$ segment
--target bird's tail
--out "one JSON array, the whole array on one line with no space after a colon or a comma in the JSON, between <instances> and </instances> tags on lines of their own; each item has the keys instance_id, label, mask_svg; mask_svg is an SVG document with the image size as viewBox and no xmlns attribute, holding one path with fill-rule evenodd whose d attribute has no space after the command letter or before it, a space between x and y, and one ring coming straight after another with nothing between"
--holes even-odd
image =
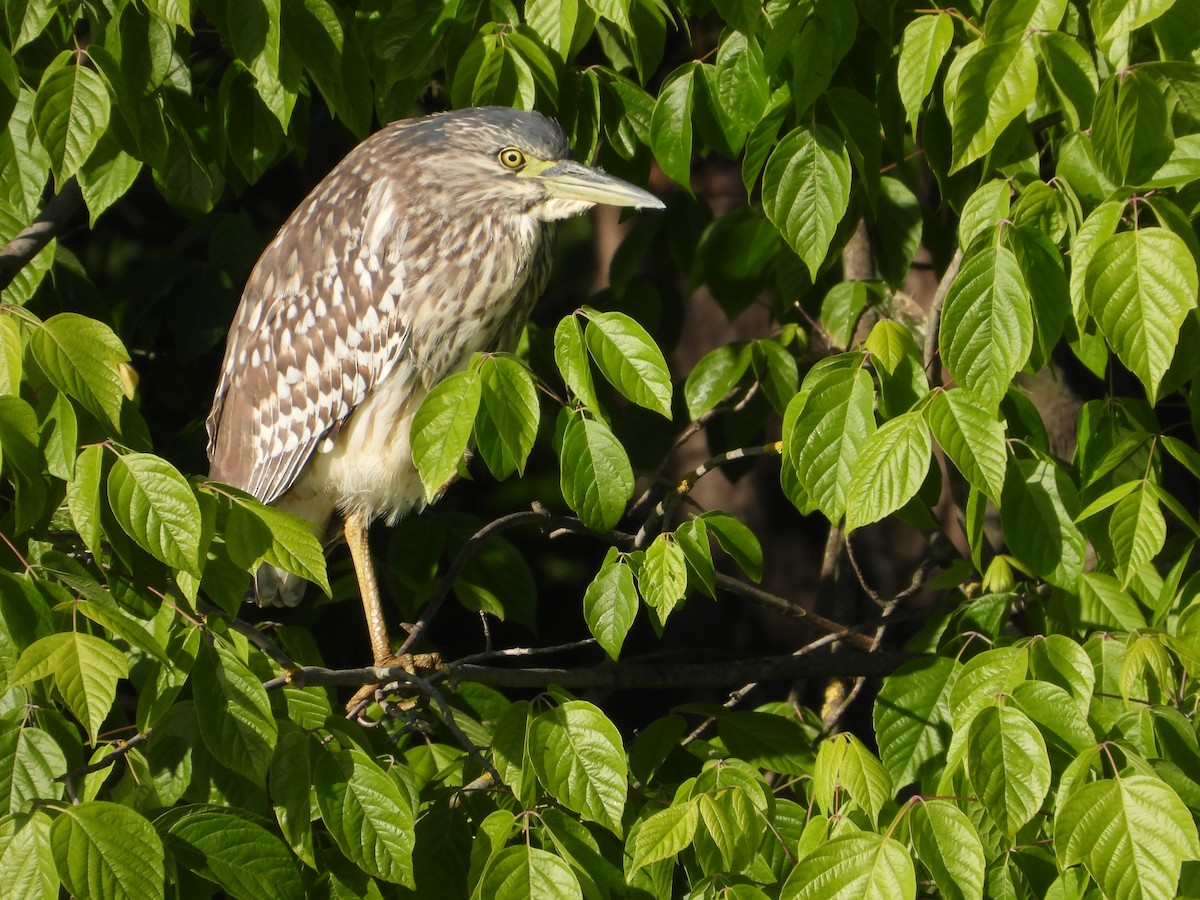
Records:
<instances>
[{"instance_id":1,"label":"bird's tail","mask_svg":"<svg viewBox=\"0 0 1200 900\"><path fill-rule=\"evenodd\" d=\"M277 567L264 563L255 574L253 588L253 600L260 606L293 607L300 603L308 586L308 582L304 578Z\"/></svg>"}]
</instances>

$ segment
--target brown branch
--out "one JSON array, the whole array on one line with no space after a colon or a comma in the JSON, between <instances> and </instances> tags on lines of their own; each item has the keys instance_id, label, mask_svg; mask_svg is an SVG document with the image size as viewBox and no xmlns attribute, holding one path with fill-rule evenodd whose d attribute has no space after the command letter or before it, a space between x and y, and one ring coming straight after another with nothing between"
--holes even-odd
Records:
<instances>
[{"instance_id":1,"label":"brown branch","mask_svg":"<svg viewBox=\"0 0 1200 900\"><path fill-rule=\"evenodd\" d=\"M0 290L7 288L19 273L45 246L65 229L82 203L82 194L75 179L71 178L63 186L61 191L49 201L33 223L17 234L7 245L0 249Z\"/></svg>"},{"instance_id":2,"label":"brown branch","mask_svg":"<svg viewBox=\"0 0 1200 900\"><path fill-rule=\"evenodd\" d=\"M792 618L803 620L815 628L835 638L865 649L871 649L871 640L857 630L864 626L848 626L810 611L786 598L773 594L729 576L720 573L716 574L716 585L722 589L742 596L759 605Z\"/></svg>"}]
</instances>

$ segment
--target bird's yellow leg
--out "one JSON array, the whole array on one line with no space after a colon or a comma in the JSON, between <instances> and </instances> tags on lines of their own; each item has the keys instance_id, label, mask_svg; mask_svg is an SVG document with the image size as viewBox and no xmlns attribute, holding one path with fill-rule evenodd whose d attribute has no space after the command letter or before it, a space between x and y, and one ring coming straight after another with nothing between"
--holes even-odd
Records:
<instances>
[{"instance_id":1,"label":"bird's yellow leg","mask_svg":"<svg viewBox=\"0 0 1200 900\"><path fill-rule=\"evenodd\" d=\"M392 653L379 590L368 542L368 530L365 518L359 511L346 514L344 521L344 535L350 551L359 586L374 658L374 664L378 666L387 665L391 658Z\"/></svg>"}]
</instances>

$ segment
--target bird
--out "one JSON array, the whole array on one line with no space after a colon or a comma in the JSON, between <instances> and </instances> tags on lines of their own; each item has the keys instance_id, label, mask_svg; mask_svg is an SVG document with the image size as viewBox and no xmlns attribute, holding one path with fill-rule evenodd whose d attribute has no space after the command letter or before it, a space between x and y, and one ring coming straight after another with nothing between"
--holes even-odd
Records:
<instances>
[{"instance_id":1,"label":"bird","mask_svg":"<svg viewBox=\"0 0 1200 900\"><path fill-rule=\"evenodd\" d=\"M427 393L445 377L464 368L475 353L513 348L549 276L555 224L599 205L661 210L663 201L637 186L572 159L567 137L559 124L537 112L482 106L399 120L369 136L336 165L287 219L251 271L232 322L207 427L209 478L301 517L322 540L340 525L355 568L376 666L391 659L390 642L368 543L368 526L377 519L393 524L426 503L410 446L412 417ZM254 574L251 594L259 605L296 606L308 584L298 576L264 563Z\"/></svg>"}]
</instances>

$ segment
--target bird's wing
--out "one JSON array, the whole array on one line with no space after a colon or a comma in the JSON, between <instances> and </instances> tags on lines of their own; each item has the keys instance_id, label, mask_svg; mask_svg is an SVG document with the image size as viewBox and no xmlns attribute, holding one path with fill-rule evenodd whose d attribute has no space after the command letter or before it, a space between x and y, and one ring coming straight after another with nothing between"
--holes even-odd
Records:
<instances>
[{"instance_id":1,"label":"bird's wing","mask_svg":"<svg viewBox=\"0 0 1200 900\"><path fill-rule=\"evenodd\" d=\"M373 387L387 377L407 350L409 331L404 312L405 201L389 179L365 180L351 155L303 202L264 253L250 277L230 333L218 388L208 423L210 477L240 487L269 504L288 490L321 442L332 437Z\"/></svg>"}]
</instances>

